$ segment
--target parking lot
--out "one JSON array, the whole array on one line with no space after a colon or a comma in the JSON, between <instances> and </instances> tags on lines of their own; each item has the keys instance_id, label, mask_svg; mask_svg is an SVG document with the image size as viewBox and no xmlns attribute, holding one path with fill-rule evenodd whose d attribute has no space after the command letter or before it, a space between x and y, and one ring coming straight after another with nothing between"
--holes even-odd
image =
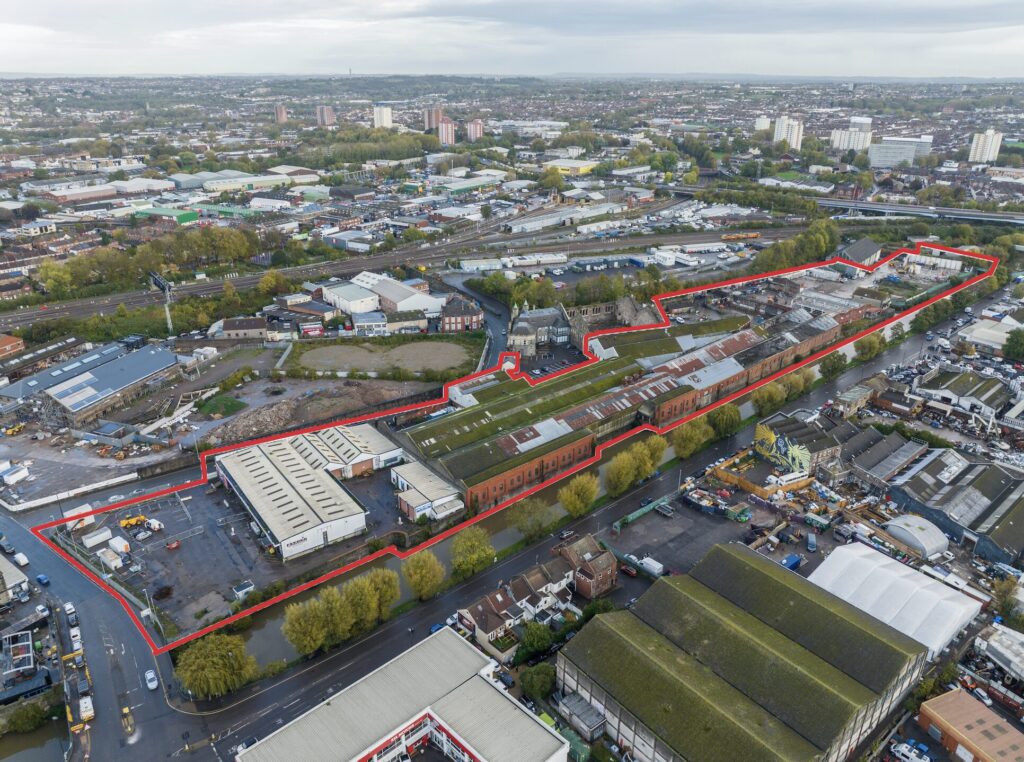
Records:
<instances>
[{"instance_id":1,"label":"parking lot","mask_svg":"<svg viewBox=\"0 0 1024 762\"><path fill-rule=\"evenodd\" d=\"M96 516L95 523L74 533L80 548L83 535L107 527L115 537L124 537L130 544L129 554L122 556L123 566L112 573L102 568L143 600L146 596L184 634L231 613L235 586L248 581L258 590L320 571L367 543L373 535L383 535L401 528L396 498L386 470L344 481L344 486L367 511L367 533L283 563L278 556L267 550L251 529L251 516L233 493L221 486L205 485ZM159 530L145 524L124 528L119 522L141 516L160 523ZM95 553L107 543L81 551L95 562Z\"/></svg>"},{"instance_id":2,"label":"parking lot","mask_svg":"<svg viewBox=\"0 0 1024 762\"><path fill-rule=\"evenodd\" d=\"M601 534L601 539L621 554L630 554L640 558L650 556L663 565L666 569L676 573L687 573L705 554L710 547L716 544L741 541L747 529L745 525L721 517L705 514L691 508L677 508L673 517L669 518L652 511L622 529L617 536L609 529Z\"/></svg>"}]
</instances>

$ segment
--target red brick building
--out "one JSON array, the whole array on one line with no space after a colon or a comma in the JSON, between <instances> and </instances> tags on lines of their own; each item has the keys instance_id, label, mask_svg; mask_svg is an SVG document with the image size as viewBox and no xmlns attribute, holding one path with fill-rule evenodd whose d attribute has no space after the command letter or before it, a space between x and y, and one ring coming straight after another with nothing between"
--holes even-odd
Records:
<instances>
[{"instance_id":1,"label":"red brick building","mask_svg":"<svg viewBox=\"0 0 1024 762\"><path fill-rule=\"evenodd\" d=\"M478 330L483 326L484 316L482 308L473 302L461 296L456 295L451 297L441 310L441 332L457 332L473 330Z\"/></svg>"},{"instance_id":2,"label":"red brick building","mask_svg":"<svg viewBox=\"0 0 1024 762\"><path fill-rule=\"evenodd\" d=\"M562 472L573 465L593 455L596 442L595 435L587 430L564 437L569 441L559 444L562 440L555 440L554 448L535 454L528 452L501 464L502 471L492 476L486 471L481 474L484 478L472 484L467 484L465 498L467 505L480 509L488 508L513 495L517 494L549 477Z\"/></svg>"},{"instance_id":3,"label":"red brick building","mask_svg":"<svg viewBox=\"0 0 1024 762\"><path fill-rule=\"evenodd\" d=\"M587 534L572 539L555 547L553 551L566 560L573 569L573 583L576 593L585 598L593 600L612 591L616 584L618 567L614 553L601 547L592 535Z\"/></svg>"},{"instance_id":4,"label":"red brick building","mask_svg":"<svg viewBox=\"0 0 1024 762\"><path fill-rule=\"evenodd\" d=\"M24 351L25 345L23 339L4 334L0 334L0 358L5 358L18 353Z\"/></svg>"}]
</instances>

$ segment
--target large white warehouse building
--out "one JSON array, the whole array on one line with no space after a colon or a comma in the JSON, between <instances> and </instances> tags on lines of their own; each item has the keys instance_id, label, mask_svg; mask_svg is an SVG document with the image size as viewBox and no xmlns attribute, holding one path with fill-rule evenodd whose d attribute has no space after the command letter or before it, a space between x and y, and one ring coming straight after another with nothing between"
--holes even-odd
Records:
<instances>
[{"instance_id":1,"label":"large white warehouse building","mask_svg":"<svg viewBox=\"0 0 1024 762\"><path fill-rule=\"evenodd\" d=\"M339 426L235 450L216 457L216 470L222 481L234 491L272 544L285 560L316 550L366 531L366 512L338 480L401 462L405 453L370 425L351 426Z\"/></svg>"},{"instance_id":2,"label":"large white warehouse building","mask_svg":"<svg viewBox=\"0 0 1024 762\"><path fill-rule=\"evenodd\" d=\"M811 582L928 647L929 659L934 660L956 636L958 632L969 624L981 610L980 602L895 560L864 544L855 542L835 549L809 577Z\"/></svg>"}]
</instances>

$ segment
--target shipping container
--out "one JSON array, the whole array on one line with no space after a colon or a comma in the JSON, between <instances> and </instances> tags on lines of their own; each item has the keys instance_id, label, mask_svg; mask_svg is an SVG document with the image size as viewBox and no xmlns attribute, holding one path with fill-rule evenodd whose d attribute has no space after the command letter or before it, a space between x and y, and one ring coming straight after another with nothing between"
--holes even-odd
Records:
<instances>
[{"instance_id":1,"label":"shipping container","mask_svg":"<svg viewBox=\"0 0 1024 762\"><path fill-rule=\"evenodd\" d=\"M110 527L105 527L86 534L81 538L81 542L84 547L89 549L106 542L111 539L112 533Z\"/></svg>"}]
</instances>

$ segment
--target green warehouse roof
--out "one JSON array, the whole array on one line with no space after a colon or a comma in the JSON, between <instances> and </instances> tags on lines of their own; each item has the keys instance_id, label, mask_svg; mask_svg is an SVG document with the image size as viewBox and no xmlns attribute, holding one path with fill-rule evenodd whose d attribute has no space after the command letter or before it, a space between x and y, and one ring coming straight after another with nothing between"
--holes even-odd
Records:
<instances>
[{"instance_id":1,"label":"green warehouse roof","mask_svg":"<svg viewBox=\"0 0 1024 762\"><path fill-rule=\"evenodd\" d=\"M778 564L737 543L714 546L688 576L660 578L630 611L597 616L562 651L562 656L590 677L674 750L689 762L716 762L728 759L773 760L812 759L830 747L859 712L874 702L925 650L923 646L849 605Z\"/></svg>"},{"instance_id":2,"label":"green warehouse roof","mask_svg":"<svg viewBox=\"0 0 1024 762\"><path fill-rule=\"evenodd\" d=\"M818 755L818 749L753 701L629 612L622 611L596 616L563 650L567 657L682 757L693 762L733 762L737 760L808 760Z\"/></svg>"},{"instance_id":3,"label":"green warehouse roof","mask_svg":"<svg viewBox=\"0 0 1024 762\"><path fill-rule=\"evenodd\" d=\"M881 693L901 674L907 663L924 651L924 646L776 563L739 544L714 546L690 573L695 579L877 693Z\"/></svg>"}]
</instances>

